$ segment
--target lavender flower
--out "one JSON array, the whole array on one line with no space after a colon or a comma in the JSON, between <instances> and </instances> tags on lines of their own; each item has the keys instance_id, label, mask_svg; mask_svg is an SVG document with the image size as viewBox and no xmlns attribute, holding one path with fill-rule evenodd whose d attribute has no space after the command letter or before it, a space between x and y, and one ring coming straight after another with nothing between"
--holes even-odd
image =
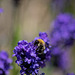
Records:
<instances>
[{"instance_id":1,"label":"lavender flower","mask_svg":"<svg viewBox=\"0 0 75 75\"><path fill-rule=\"evenodd\" d=\"M5 51L0 51L0 75L8 75L9 73L9 71L8 70L12 68L10 65L12 62L12 61L9 57L7 52Z\"/></svg>"},{"instance_id":2,"label":"lavender flower","mask_svg":"<svg viewBox=\"0 0 75 75\"><path fill-rule=\"evenodd\" d=\"M53 56L55 60L56 58L57 62L55 62L58 66L60 68L64 70L68 69L69 66L70 68L70 57L69 59L70 55L69 57L69 51L70 49L69 48L73 45L75 38L74 34L75 36L75 20L73 16L74 15L72 15L68 13L62 13L64 14L59 14L53 22L52 24L52 28L53 28L50 34L51 43L52 47L51 53ZM67 61L67 65L65 67L65 65Z\"/></svg>"},{"instance_id":3,"label":"lavender flower","mask_svg":"<svg viewBox=\"0 0 75 75\"><path fill-rule=\"evenodd\" d=\"M28 43L27 41L23 40L18 42L18 47L17 45L14 49L14 55L12 55L17 57L16 63L21 67L20 74L22 75L26 74L27 75L33 74L31 75L37 75L39 73L39 69L40 67L44 67L45 63L47 59L50 59L50 55L49 51L50 53L49 47L47 48L45 48L44 53L43 57L44 55L44 57L43 59L40 55L39 57L38 54L36 52L37 47L35 46L34 45L35 40L40 38L41 39L46 43L49 44L48 37L46 33L39 33L39 37L36 37L33 41Z\"/></svg>"},{"instance_id":4,"label":"lavender flower","mask_svg":"<svg viewBox=\"0 0 75 75\"><path fill-rule=\"evenodd\" d=\"M16 62L21 68L20 72L21 74L22 75L27 74L25 75L30 75L30 74L34 75L38 73L39 69L39 63L38 65L37 60L38 60L40 59L36 56L36 52L34 47L32 43L28 43L27 41L23 40L18 42L18 47L17 45L14 49L14 56L18 57L17 58Z\"/></svg>"},{"instance_id":5,"label":"lavender flower","mask_svg":"<svg viewBox=\"0 0 75 75\"><path fill-rule=\"evenodd\" d=\"M50 34L51 39L51 43L53 47L53 53L55 54L56 52L56 54L60 52L58 51L62 51L59 49L62 49L66 47L72 46L74 42L75 38L75 20L71 14L65 13L63 14L59 14L53 22L52 25L53 23L53 29L51 33Z\"/></svg>"},{"instance_id":6,"label":"lavender flower","mask_svg":"<svg viewBox=\"0 0 75 75\"><path fill-rule=\"evenodd\" d=\"M3 8L0 8L0 13L3 13L4 12Z\"/></svg>"},{"instance_id":7,"label":"lavender flower","mask_svg":"<svg viewBox=\"0 0 75 75\"><path fill-rule=\"evenodd\" d=\"M66 75L75 75L74 73L69 73Z\"/></svg>"}]
</instances>

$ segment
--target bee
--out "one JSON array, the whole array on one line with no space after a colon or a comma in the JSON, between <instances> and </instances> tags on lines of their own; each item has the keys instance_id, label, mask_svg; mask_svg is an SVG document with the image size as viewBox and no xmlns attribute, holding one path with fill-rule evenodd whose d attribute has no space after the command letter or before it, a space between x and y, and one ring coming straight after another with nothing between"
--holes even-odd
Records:
<instances>
[{"instance_id":1,"label":"bee","mask_svg":"<svg viewBox=\"0 0 75 75\"><path fill-rule=\"evenodd\" d=\"M41 60L44 60L46 55L44 52L45 49L47 48L51 49L49 47L49 45L46 41L45 43L42 39L37 39L36 41L35 39L34 46L38 47L36 48L36 52L39 58L40 56Z\"/></svg>"},{"instance_id":2,"label":"bee","mask_svg":"<svg viewBox=\"0 0 75 75\"><path fill-rule=\"evenodd\" d=\"M37 46L36 53L37 51L38 55L40 55L44 53L45 47L45 42L41 39L37 39L36 41L35 39L34 46Z\"/></svg>"}]
</instances>

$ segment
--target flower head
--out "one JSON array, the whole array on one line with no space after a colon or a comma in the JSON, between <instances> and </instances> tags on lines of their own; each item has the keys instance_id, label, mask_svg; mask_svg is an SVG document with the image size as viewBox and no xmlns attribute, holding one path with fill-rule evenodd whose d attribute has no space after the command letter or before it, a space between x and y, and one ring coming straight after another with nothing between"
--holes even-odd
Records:
<instances>
[{"instance_id":1,"label":"flower head","mask_svg":"<svg viewBox=\"0 0 75 75\"><path fill-rule=\"evenodd\" d=\"M70 49L69 48L73 45L75 38L74 39L75 31L75 20L72 14L66 13L62 13L64 14L59 14L53 22L52 24L52 28L53 28L51 32L50 31L50 36L52 48L51 53L53 55L54 59L58 60L57 61L56 64L58 65L56 66L64 70L68 69L68 66L69 68L71 64L70 61L70 56L69 51ZM67 66L66 64L67 61Z\"/></svg>"},{"instance_id":2,"label":"flower head","mask_svg":"<svg viewBox=\"0 0 75 75\"><path fill-rule=\"evenodd\" d=\"M46 48L44 53L42 57L41 55L39 56L36 51L36 50L38 47L34 45L35 40L40 38L41 39L46 42L47 42L47 36L46 35L48 34L44 33L40 33L38 38L37 36L33 41L28 43L27 41L23 40L18 42L18 47L17 45L14 49L14 54L12 55L17 57L16 63L21 67L20 74L21 72L21 75L27 74L25 75L30 75L30 74L34 75L38 74L39 70L40 67L44 66L46 61L45 60L49 58L50 58L50 54L47 52L51 52L47 49L49 48ZM49 42L49 41L48 40L48 42ZM48 57L47 58L47 56L48 56Z\"/></svg>"},{"instance_id":3,"label":"flower head","mask_svg":"<svg viewBox=\"0 0 75 75\"><path fill-rule=\"evenodd\" d=\"M0 51L0 75L8 75L9 71L7 70L11 69L10 63L11 65L12 61L9 57L7 52L5 51Z\"/></svg>"},{"instance_id":4,"label":"flower head","mask_svg":"<svg viewBox=\"0 0 75 75\"><path fill-rule=\"evenodd\" d=\"M64 49L63 48L71 46L74 42L75 38L75 18L74 20L73 15L66 13L62 14L59 14L53 22L52 25L53 23L53 29L51 33L50 34L51 39L51 43L54 49L52 50L55 51L53 50L57 48ZM59 49L59 51L60 51L60 50ZM56 47L56 48L55 48L55 47Z\"/></svg>"},{"instance_id":5,"label":"flower head","mask_svg":"<svg viewBox=\"0 0 75 75\"><path fill-rule=\"evenodd\" d=\"M36 75L39 69L39 63L38 65L37 60L39 60L39 59L36 55L35 49L32 43L28 43L27 41L23 40L18 42L18 47L17 45L14 49L14 56L18 57L17 58L16 62L21 68L21 72L20 70L21 75L25 74L29 75L27 74L33 74L34 75L35 73Z\"/></svg>"},{"instance_id":6,"label":"flower head","mask_svg":"<svg viewBox=\"0 0 75 75\"><path fill-rule=\"evenodd\" d=\"M74 73L69 73L66 75L75 75Z\"/></svg>"},{"instance_id":7,"label":"flower head","mask_svg":"<svg viewBox=\"0 0 75 75\"><path fill-rule=\"evenodd\" d=\"M0 8L0 13L3 13L4 12L3 8Z\"/></svg>"}]
</instances>

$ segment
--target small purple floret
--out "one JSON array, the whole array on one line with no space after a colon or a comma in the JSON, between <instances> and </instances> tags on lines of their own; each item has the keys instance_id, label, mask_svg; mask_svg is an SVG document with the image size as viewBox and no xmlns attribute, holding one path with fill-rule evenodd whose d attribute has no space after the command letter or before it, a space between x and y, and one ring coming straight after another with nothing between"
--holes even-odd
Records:
<instances>
[{"instance_id":1,"label":"small purple floret","mask_svg":"<svg viewBox=\"0 0 75 75\"><path fill-rule=\"evenodd\" d=\"M0 8L0 13L3 13L4 12L3 8Z\"/></svg>"},{"instance_id":2,"label":"small purple floret","mask_svg":"<svg viewBox=\"0 0 75 75\"><path fill-rule=\"evenodd\" d=\"M9 57L7 52L5 51L0 51L0 75L8 75L9 71L9 69L12 69L12 66L9 65L13 62L12 61Z\"/></svg>"}]
</instances>

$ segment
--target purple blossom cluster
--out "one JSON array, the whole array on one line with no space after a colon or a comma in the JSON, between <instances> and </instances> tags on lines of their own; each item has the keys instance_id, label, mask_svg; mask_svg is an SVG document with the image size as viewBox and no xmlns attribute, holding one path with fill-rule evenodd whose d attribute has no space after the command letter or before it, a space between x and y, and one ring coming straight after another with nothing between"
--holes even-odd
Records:
<instances>
[{"instance_id":1,"label":"purple blossom cluster","mask_svg":"<svg viewBox=\"0 0 75 75\"><path fill-rule=\"evenodd\" d=\"M69 73L66 75L75 75L74 73Z\"/></svg>"},{"instance_id":2,"label":"purple blossom cluster","mask_svg":"<svg viewBox=\"0 0 75 75\"><path fill-rule=\"evenodd\" d=\"M66 13L62 14L59 14L53 22L52 24L53 28L53 29L50 34L51 39L51 43L53 47L53 52L54 54L58 54L58 53L62 52L62 51L64 47L65 48L72 46L74 42L75 38L75 20L73 16L73 15ZM60 50L61 48L62 50Z\"/></svg>"},{"instance_id":3,"label":"purple blossom cluster","mask_svg":"<svg viewBox=\"0 0 75 75\"><path fill-rule=\"evenodd\" d=\"M4 12L3 8L0 8L0 14Z\"/></svg>"},{"instance_id":4,"label":"purple blossom cluster","mask_svg":"<svg viewBox=\"0 0 75 75\"><path fill-rule=\"evenodd\" d=\"M75 18L73 17L74 16L68 13L62 13L61 15L60 13L52 23L52 31L50 33L50 38L52 47L51 54L52 54L54 58L52 59L55 59L55 64L60 68L64 70L68 68L69 66L70 68L70 55L69 51L71 46L73 45L75 38Z\"/></svg>"},{"instance_id":5,"label":"purple blossom cluster","mask_svg":"<svg viewBox=\"0 0 75 75\"><path fill-rule=\"evenodd\" d=\"M9 73L9 71L7 71L13 67L9 65L12 63L12 59L10 59L7 52L5 51L0 51L0 75L8 75Z\"/></svg>"},{"instance_id":6,"label":"purple blossom cluster","mask_svg":"<svg viewBox=\"0 0 75 75\"><path fill-rule=\"evenodd\" d=\"M48 35L44 32L40 32L39 35L39 37L36 37L33 41L28 43L27 41L23 40L22 40L18 42L18 47L17 45L14 49L14 54L12 55L17 57L16 63L21 67L20 74L22 75L26 74L27 75L33 74L31 75L38 75L39 71L40 66L41 67L44 67L45 66L45 62L51 58L49 57L51 57L49 48L51 46L49 46L49 42ZM42 39L48 46L48 47L46 47L43 53L44 54L39 56L36 51L37 47L38 46L34 46L35 39L36 41L38 39ZM40 74L43 75L44 75L44 73Z\"/></svg>"}]
</instances>

